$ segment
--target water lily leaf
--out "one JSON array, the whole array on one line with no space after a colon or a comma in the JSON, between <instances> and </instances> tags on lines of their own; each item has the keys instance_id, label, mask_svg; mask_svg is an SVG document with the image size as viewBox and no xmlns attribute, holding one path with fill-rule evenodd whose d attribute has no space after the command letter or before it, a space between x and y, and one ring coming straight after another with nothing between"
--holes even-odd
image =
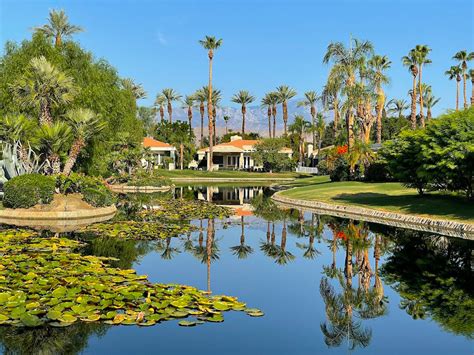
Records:
<instances>
[{"instance_id":1,"label":"water lily leaf","mask_svg":"<svg viewBox=\"0 0 474 355\"><path fill-rule=\"evenodd\" d=\"M42 324L42 321L35 315L27 313L25 313L20 317L20 321L26 326L30 327L34 327L38 326Z\"/></svg>"},{"instance_id":2,"label":"water lily leaf","mask_svg":"<svg viewBox=\"0 0 474 355\"><path fill-rule=\"evenodd\" d=\"M67 289L64 287L61 286L57 288L51 293L52 296L57 298L61 298L65 296L67 292Z\"/></svg>"},{"instance_id":3,"label":"water lily leaf","mask_svg":"<svg viewBox=\"0 0 474 355\"><path fill-rule=\"evenodd\" d=\"M77 321L77 317L76 317L71 314L65 313L66 314L62 314L59 318L58 316L58 320L62 322L63 323L73 323Z\"/></svg>"},{"instance_id":4,"label":"water lily leaf","mask_svg":"<svg viewBox=\"0 0 474 355\"><path fill-rule=\"evenodd\" d=\"M264 312L258 309L252 308L254 309L246 309L245 311L249 316L254 317L260 317L264 315Z\"/></svg>"},{"instance_id":5,"label":"water lily leaf","mask_svg":"<svg viewBox=\"0 0 474 355\"><path fill-rule=\"evenodd\" d=\"M181 326L186 327L192 327L201 324L205 323L201 321L189 321L183 320L178 323L180 327Z\"/></svg>"},{"instance_id":6,"label":"water lily leaf","mask_svg":"<svg viewBox=\"0 0 474 355\"><path fill-rule=\"evenodd\" d=\"M53 320L58 320L60 316L61 318L62 313L61 312L57 310L52 309L49 311L48 312L46 316L50 319Z\"/></svg>"},{"instance_id":7,"label":"water lily leaf","mask_svg":"<svg viewBox=\"0 0 474 355\"><path fill-rule=\"evenodd\" d=\"M93 314L89 315L85 318L81 318L81 321L90 322L95 322L100 320L100 315L98 314Z\"/></svg>"},{"instance_id":8,"label":"water lily leaf","mask_svg":"<svg viewBox=\"0 0 474 355\"><path fill-rule=\"evenodd\" d=\"M226 311L226 310L230 309L230 305L227 303L222 302L218 301L217 301L213 303L213 307L218 310L222 311Z\"/></svg>"}]
</instances>

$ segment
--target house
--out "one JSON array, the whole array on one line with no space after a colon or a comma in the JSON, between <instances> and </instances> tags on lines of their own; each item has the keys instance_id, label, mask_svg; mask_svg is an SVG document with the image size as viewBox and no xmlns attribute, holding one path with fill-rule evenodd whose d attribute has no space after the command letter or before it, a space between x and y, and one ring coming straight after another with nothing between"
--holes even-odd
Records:
<instances>
[{"instance_id":1,"label":"house","mask_svg":"<svg viewBox=\"0 0 474 355\"><path fill-rule=\"evenodd\" d=\"M168 165L169 170L174 170L175 166L176 158L176 148L168 143L162 142L149 137L145 137L142 142L143 147L148 149L149 153L153 155L153 165L158 166Z\"/></svg>"},{"instance_id":2,"label":"house","mask_svg":"<svg viewBox=\"0 0 474 355\"><path fill-rule=\"evenodd\" d=\"M227 169L236 170L240 169L249 170L259 170L263 168L262 166L257 166L251 155L255 150L255 145L260 141L256 140L244 140L241 136L233 135L230 142L218 144L213 147L213 170L222 169ZM209 154L209 148L200 148L197 153L198 157L196 166L201 167L207 167L207 162ZM287 154L290 158L292 155L292 149L288 148L283 148L279 153Z\"/></svg>"}]
</instances>

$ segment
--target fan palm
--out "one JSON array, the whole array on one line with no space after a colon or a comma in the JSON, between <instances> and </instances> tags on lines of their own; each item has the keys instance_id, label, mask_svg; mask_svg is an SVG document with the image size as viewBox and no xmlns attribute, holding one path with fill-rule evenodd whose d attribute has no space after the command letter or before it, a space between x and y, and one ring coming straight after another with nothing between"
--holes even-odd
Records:
<instances>
[{"instance_id":1,"label":"fan palm","mask_svg":"<svg viewBox=\"0 0 474 355\"><path fill-rule=\"evenodd\" d=\"M193 111L193 107L196 99L194 95L186 95L183 104L184 104L182 108L187 109L187 115L189 127L189 134L192 135L192 125Z\"/></svg>"},{"instance_id":2,"label":"fan palm","mask_svg":"<svg viewBox=\"0 0 474 355\"><path fill-rule=\"evenodd\" d=\"M312 125L316 127L316 116L317 112L316 108L316 104L320 97L316 92L317 91L309 91L304 93L305 99L299 102L298 101L298 106L301 107L308 107L310 108L310 112L312 119ZM312 137L312 142L314 148L316 145L316 132L313 132Z\"/></svg>"},{"instance_id":3,"label":"fan palm","mask_svg":"<svg viewBox=\"0 0 474 355\"><path fill-rule=\"evenodd\" d=\"M167 88L163 89L161 94L165 99L166 104L167 102L167 109L169 118L169 122L172 123L172 103L181 99L182 96L175 91L174 89L170 88Z\"/></svg>"},{"instance_id":4,"label":"fan palm","mask_svg":"<svg viewBox=\"0 0 474 355\"><path fill-rule=\"evenodd\" d=\"M474 52L469 53L465 50L461 50L456 53L453 57L454 60L458 61L462 72L461 74L463 79L463 98L464 108L468 107L467 99L466 86L467 72L468 66L467 62L473 60L474 58Z\"/></svg>"},{"instance_id":5,"label":"fan palm","mask_svg":"<svg viewBox=\"0 0 474 355\"><path fill-rule=\"evenodd\" d=\"M40 131L40 144L45 149L51 168L52 174L60 174L60 169L61 155L67 151L72 137L72 129L64 122L56 122L52 125L42 125Z\"/></svg>"},{"instance_id":6,"label":"fan palm","mask_svg":"<svg viewBox=\"0 0 474 355\"><path fill-rule=\"evenodd\" d=\"M295 260L295 256L290 252L286 250L287 232L287 228L286 219L283 220L283 225L281 237L280 246L277 246L274 256L275 260L276 263L280 265L284 265L291 261Z\"/></svg>"},{"instance_id":7,"label":"fan palm","mask_svg":"<svg viewBox=\"0 0 474 355\"><path fill-rule=\"evenodd\" d=\"M376 126L377 124L376 141L377 143L381 143L382 135L382 117L383 109L385 105L385 95L381 85L388 82L388 78L383 72L391 67L391 62L386 56L374 55L368 62L369 65L375 73L373 78L377 99L376 109L377 113Z\"/></svg>"},{"instance_id":8,"label":"fan palm","mask_svg":"<svg viewBox=\"0 0 474 355\"><path fill-rule=\"evenodd\" d=\"M399 119L403 116L404 111L408 109L410 107L407 102L406 100L400 99L392 99L387 103L389 113L396 113Z\"/></svg>"},{"instance_id":9,"label":"fan palm","mask_svg":"<svg viewBox=\"0 0 474 355\"><path fill-rule=\"evenodd\" d=\"M276 92L278 95L278 101L281 105L282 103L283 120L284 124L284 135L287 135L287 131L288 111L288 100L289 100L297 95L295 94L297 94L295 90L286 85L282 85L282 86L277 87Z\"/></svg>"},{"instance_id":10,"label":"fan palm","mask_svg":"<svg viewBox=\"0 0 474 355\"><path fill-rule=\"evenodd\" d=\"M212 36L205 36L205 38L199 42L204 48L208 50L209 66L208 103L209 127L209 149L208 170L213 170L213 141L214 129L213 112L212 103L213 105L212 96L213 92L212 87L212 68L214 53L222 44L222 39L217 39Z\"/></svg>"},{"instance_id":11,"label":"fan palm","mask_svg":"<svg viewBox=\"0 0 474 355\"><path fill-rule=\"evenodd\" d=\"M349 154L349 163L350 171L354 172L356 165L361 165L367 167L371 162L375 160L375 153L371 150L370 145L364 142L358 141L354 144L353 150Z\"/></svg>"},{"instance_id":12,"label":"fan palm","mask_svg":"<svg viewBox=\"0 0 474 355\"><path fill-rule=\"evenodd\" d=\"M304 151L305 139L304 139L306 132L310 129L311 125L308 121L305 121L304 117L301 115L296 115L294 119L294 121L289 127L290 132L291 132L295 135L298 142L299 150L299 160L301 165L303 163L304 155Z\"/></svg>"},{"instance_id":13,"label":"fan palm","mask_svg":"<svg viewBox=\"0 0 474 355\"><path fill-rule=\"evenodd\" d=\"M277 106L279 101L279 97L277 92L271 92L269 97L270 101L272 104L272 108L273 126L272 137L275 138L276 136L276 122L277 110Z\"/></svg>"},{"instance_id":14,"label":"fan palm","mask_svg":"<svg viewBox=\"0 0 474 355\"><path fill-rule=\"evenodd\" d=\"M407 56L402 57L402 62L404 66L408 67L408 68L412 75L413 79L411 98L411 113L410 117L412 129L416 129L416 109L417 95L416 80L419 71L417 63L417 59L412 49Z\"/></svg>"},{"instance_id":15,"label":"fan palm","mask_svg":"<svg viewBox=\"0 0 474 355\"><path fill-rule=\"evenodd\" d=\"M244 90L240 90L239 92L234 95L231 99L232 102L236 103L241 105L242 119L242 135L246 134L245 133L245 124L246 106L254 101L255 101L255 97L251 95L248 91Z\"/></svg>"},{"instance_id":16,"label":"fan palm","mask_svg":"<svg viewBox=\"0 0 474 355\"><path fill-rule=\"evenodd\" d=\"M470 69L469 71L469 75L471 82L471 106L474 106L474 69Z\"/></svg>"},{"instance_id":17,"label":"fan palm","mask_svg":"<svg viewBox=\"0 0 474 355\"><path fill-rule=\"evenodd\" d=\"M123 89L130 91L136 100L143 99L147 97L147 93L146 92L141 84L137 84L130 78L126 78L121 81Z\"/></svg>"},{"instance_id":18,"label":"fan palm","mask_svg":"<svg viewBox=\"0 0 474 355\"><path fill-rule=\"evenodd\" d=\"M244 222L244 218L245 217L241 216L241 231L240 244L235 246L230 247L230 249L233 253L235 255L240 259L244 259L248 257L252 252L253 254L253 248L251 248L251 246L245 244L245 237Z\"/></svg>"},{"instance_id":19,"label":"fan palm","mask_svg":"<svg viewBox=\"0 0 474 355\"><path fill-rule=\"evenodd\" d=\"M432 50L426 45L415 45L417 46L413 49L415 58L418 65L418 90L420 109L420 124L423 128L425 126L424 117L424 104L422 92L422 70L424 65L430 64L433 62L427 57Z\"/></svg>"},{"instance_id":20,"label":"fan palm","mask_svg":"<svg viewBox=\"0 0 474 355\"><path fill-rule=\"evenodd\" d=\"M48 62L44 56L31 58L29 69L26 74L11 85L10 87L15 97L19 102L21 107L30 107L39 109L39 120L40 124L52 124L51 109L60 105L70 103L74 97L75 89L72 78L68 76L64 73L56 69L53 65Z\"/></svg>"},{"instance_id":21,"label":"fan palm","mask_svg":"<svg viewBox=\"0 0 474 355\"><path fill-rule=\"evenodd\" d=\"M70 36L76 33L84 31L81 27L74 25L70 24L67 16L63 10L58 11L53 9L49 13L49 24L47 24L33 29L37 32L43 33L46 37L55 39L55 46L58 47L62 44L62 39Z\"/></svg>"},{"instance_id":22,"label":"fan palm","mask_svg":"<svg viewBox=\"0 0 474 355\"><path fill-rule=\"evenodd\" d=\"M79 108L68 111L65 117L71 127L73 132L74 140L70 150L69 155L63 170L63 174L67 176L69 175L81 151L85 146L88 140L106 127L106 123L99 118L97 116L94 112L88 109Z\"/></svg>"},{"instance_id":23,"label":"fan palm","mask_svg":"<svg viewBox=\"0 0 474 355\"><path fill-rule=\"evenodd\" d=\"M164 121L164 105L166 101L166 98L160 93L158 94L157 95L154 104L154 106L158 108L159 109L160 117L162 124Z\"/></svg>"},{"instance_id":24,"label":"fan palm","mask_svg":"<svg viewBox=\"0 0 474 355\"><path fill-rule=\"evenodd\" d=\"M322 161L321 160L321 152L322 142L323 140L326 127L326 123L324 118L322 114L320 113L318 114L317 115L317 119L316 124L314 128L314 130L316 133L318 141L318 162Z\"/></svg>"},{"instance_id":25,"label":"fan palm","mask_svg":"<svg viewBox=\"0 0 474 355\"><path fill-rule=\"evenodd\" d=\"M211 104L212 109L211 116L209 116L209 111L207 116L212 117L212 125L214 129L213 139L213 143L215 146L216 138L215 130L216 124L216 120L217 110L216 110L219 105L222 98L222 95L220 90L214 89L213 88L211 98L212 96L212 106ZM205 85L202 89L205 95L207 101L209 97L209 87ZM208 104L208 108L209 110L209 106Z\"/></svg>"},{"instance_id":26,"label":"fan palm","mask_svg":"<svg viewBox=\"0 0 474 355\"><path fill-rule=\"evenodd\" d=\"M3 142L9 143L13 145L18 142L20 143L19 150L19 157L22 162L27 161L28 152L27 147L36 147L38 140L37 131L38 129L37 122L21 114L19 115L9 115L0 117L0 140Z\"/></svg>"},{"instance_id":27,"label":"fan palm","mask_svg":"<svg viewBox=\"0 0 474 355\"><path fill-rule=\"evenodd\" d=\"M271 93L267 93L262 99L261 102L262 107L267 109L268 125L268 134L269 138L272 138L272 125L271 121L272 117L272 108L273 104L271 96Z\"/></svg>"},{"instance_id":28,"label":"fan palm","mask_svg":"<svg viewBox=\"0 0 474 355\"><path fill-rule=\"evenodd\" d=\"M462 71L459 65L457 66L451 66L450 69L445 72L445 75L449 76L449 80L450 80L456 79L456 110L460 109L459 108L459 84L461 80L461 75Z\"/></svg>"},{"instance_id":29,"label":"fan palm","mask_svg":"<svg viewBox=\"0 0 474 355\"><path fill-rule=\"evenodd\" d=\"M198 104L200 115L201 120L200 125L200 147L203 147L204 134L203 133L204 122L205 108L205 104L208 98L206 95L206 92L202 89L198 89L194 94L195 99Z\"/></svg>"},{"instance_id":30,"label":"fan palm","mask_svg":"<svg viewBox=\"0 0 474 355\"><path fill-rule=\"evenodd\" d=\"M432 118L432 114L431 110L440 100L440 98L437 98L432 95L432 89L430 85L423 84L422 89L424 102L427 109L427 120L431 119Z\"/></svg>"}]
</instances>

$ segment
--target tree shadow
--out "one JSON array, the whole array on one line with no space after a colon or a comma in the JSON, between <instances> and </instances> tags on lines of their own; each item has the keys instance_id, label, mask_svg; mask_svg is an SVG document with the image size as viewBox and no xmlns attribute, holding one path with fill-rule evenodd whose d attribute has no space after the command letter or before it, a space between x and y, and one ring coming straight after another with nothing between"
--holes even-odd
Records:
<instances>
[{"instance_id":1,"label":"tree shadow","mask_svg":"<svg viewBox=\"0 0 474 355\"><path fill-rule=\"evenodd\" d=\"M461 196L427 194L422 196L418 195L406 195L396 196L380 193L367 192L365 193L344 193L333 197L332 200L337 201L342 201L354 204L366 205L368 207L379 207L383 208L398 207L401 212L429 215L440 217L450 216L458 219L467 220L474 220L474 205Z\"/></svg>"}]
</instances>

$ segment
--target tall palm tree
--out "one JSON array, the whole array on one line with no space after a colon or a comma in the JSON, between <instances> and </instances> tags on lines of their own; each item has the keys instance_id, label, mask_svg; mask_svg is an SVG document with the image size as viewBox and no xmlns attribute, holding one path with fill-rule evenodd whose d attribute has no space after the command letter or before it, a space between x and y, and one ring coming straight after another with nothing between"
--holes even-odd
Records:
<instances>
[{"instance_id":1,"label":"tall palm tree","mask_svg":"<svg viewBox=\"0 0 474 355\"><path fill-rule=\"evenodd\" d=\"M301 107L308 107L310 108L310 112L312 119L312 124L314 128L316 125L316 114L317 116L316 104L320 97L316 92L317 91L309 91L304 93L305 99L299 102L298 101L298 106ZM313 131L312 138L312 142L314 148L316 145L316 132Z\"/></svg>"},{"instance_id":2,"label":"tall palm tree","mask_svg":"<svg viewBox=\"0 0 474 355\"><path fill-rule=\"evenodd\" d=\"M450 69L445 72L445 75L449 76L449 80L455 79L456 81L456 110L459 110L459 84L462 79L461 80L461 75L462 71L459 65L457 66L451 66Z\"/></svg>"},{"instance_id":3,"label":"tall palm tree","mask_svg":"<svg viewBox=\"0 0 474 355\"><path fill-rule=\"evenodd\" d=\"M399 119L403 116L404 111L405 111L410 107L407 102L406 100L400 99L392 99L387 103L389 113L396 113Z\"/></svg>"},{"instance_id":4,"label":"tall palm tree","mask_svg":"<svg viewBox=\"0 0 474 355\"><path fill-rule=\"evenodd\" d=\"M167 109L169 118L169 122L172 123L172 102L180 100L182 96L175 91L174 89L170 88L166 88L162 90L162 95L165 99L167 104Z\"/></svg>"},{"instance_id":5,"label":"tall palm tree","mask_svg":"<svg viewBox=\"0 0 474 355\"><path fill-rule=\"evenodd\" d=\"M231 117L229 115L225 115L224 114L223 119L225 123L225 133L227 136L228 132L228 121L229 121Z\"/></svg>"},{"instance_id":6,"label":"tall palm tree","mask_svg":"<svg viewBox=\"0 0 474 355\"><path fill-rule=\"evenodd\" d=\"M255 101L255 97L251 95L248 91L244 90L240 90L239 92L234 95L231 99L232 102L236 103L241 105L242 119L242 135L246 134L245 133L245 124L246 106L254 101Z\"/></svg>"},{"instance_id":7,"label":"tall palm tree","mask_svg":"<svg viewBox=\"0 0 474 355\"><path fill-rule=\"evenodd\" d=\"M34 31L42 33L47 36L46 37L55 39L55 46L57 47L61 46L63 37L68 37L76 33L84 31L81 27L74 25L70 24L67 16L63 10L58 11L53 9L49 13L49 24L46 24L40 27L35 27Z\"/></svg>"},{"instance_id":8,"label":"tall palm tree","mask_svg":"<svg viewBox=\"0 0 474 355\"><path fill-rule=\"evenodd\" d=\"M205 36L205 39L198 41L204 48L208 50L209 66L208 103L209 129L209 149L208 170L213 170L213 142L214 128L212 100L212 96L213 92L212 87L212 68L214 53L222 44L222 39L217 39L212 36Z\"/></svg>"},{"instance_id":9,"label":"tall palm tree","mask_svg":"<svg viewBox=\"0 0 474 355\"><path fill-rule=\"evenodd\" d=\"M277 92L272 92L268 95L270 95L270 100L272 104L272 108L273 126L272 137L275 138L276 136L276 122L277 110L277 106L279 101L279 97Z\"/></svg>"},{"instance_id":10,"label":"tall palm tree","mask_svg":"<svg viewBox=\"0 0 474 355\"><path fill-rule=\"evenodd\" d=\"M241 231L240 244L235 246L230 247L230 249L233 253L235 255L240 259L244 259L248 257L252 252L253 254L253 248L250 246L245 244L245 231L244 220L244 216L241 216Z\"/></svg>"},{"instance_id":11,"label":"tall palm tree","mask_svg":"<svg viewBox=\"0 0 474 355\"><path fill-rule=\"evenodd\" d=\"M357 105L354 99L349 96L355 91L352 89L355 85L357 72L362 68L366 60L366 56L373 53L373 45L368 41L362 41L355 39L351 39L349 48L346 48L342 42L329 43L327 50L323 59L323 63L335 62L330 74L337 80L344 83L347 100L346 101L346 121L348 148L350 151L354 142L354 115L353 110Z\"/></svg>"},{"instance_id":12,"label":"tall palm tree","mask_svg":"<svg viewBox=\"0 0 474 355\"><path fill-rule=\"evenodd\" d=\"M282 86L277 87L276 92L278 95L279 104L280 102L282 105L283 117L284 127L284 135L287 135L287 131L288 111L288 100L289 100L297 95L295 94L297 94L295 90L286 85L282 85Z\"/></svg>"},{"instance_id":13,"label":"tall palm tree","mask_svg":"<svg viewBox=\"0 0 474 355\"><path fill-rule=\"evenodd\" d=\"M19 102L21 107L31 107L39 109L39 120L40 124L52 124L53 121L51 113L52 108L71 102L76 91L73 83L73 79L57 69L47 61L44 56L32 58L30 64L30 68L23 77L20 78L10 86L15 97Z\"/></svg>"},{"instance_id":14,"label":"tall palm tree","mask_svg":"<svg viewBox=\"0 0 474 355\"><path fill-rule=\"evenodd\" d=\"M374 72L373 77L377 99L376 110L377 114L376 123L377 127L376 138L376 143L381 143L382 135L382 117L383 109L385 106L385 94L381 85L388 82L388 78L383 72L391 67L391 62L387 56L374 55L369 61L368 63Z\"/></svg>"},{"instance_id":15,"label":"tall palm tree","mask_svg":"<svg viewBox=\"0 0 474 355\"><path fill-rule=\"evenodd\" d=\"M433 62L427 57L432 50L426 45L415 45L417 46L413 49L418 67L418 92L420 108L420 124L423 128L425 126L424 117L424 106L422 90L422 74L423 66Z\"/></svg>"},{"instance_id":16,"label":"tall palm tree","mask_svg":"<svg viewBox=\"0 0 474 355\"><path fill-rule=\"evenodd\" d=\"M317 136L318 142L318 162L322 161L321 160L321 152L322 142L323 140L326 127L326 123L324 118L322 114L320 113L318 114L317 115L317 119L313 132L315 131Z\"/></svg>"},{"instance_id":17,"label":"tall palm tree","mask_svg":"<svg viewBox=\"0 0 474 355\"><path fill-rule=\"evenodd\" d=\"M166 101L166 98L160 93L158 94L157 95L154 104L154 106L158 108L159 110L161 122L162 124L164 121L164 105Z\"/></svg>"},{"instance_id":18,"label":"tall palm tree","mask_svg":"<svg viewBox=\"0 0 474 355\"><path fill-rule=\"evenodd\" d=\"M470 69L469 71L469 75L471 82L471 106L474 106L474 69Z\"/></svg>"},{"instance_id":19,"label":"tall palm tree","mask_svg":"<svg viewBox=\"0 0 474 355\"><path fill-rule=\"evenodd\" d=\"M40 144L45 149L51 168L52 174L59 174L60 172L61 155L66 152L68 147L69 147L72 136L72 130L65 122L56 122L52 125L42 125L40 131Z\"/></svg>"},{"instance_id":20,"label":"tall palm tree","mask_svg":"<svg viewBox=\"0 0 474 355\"><path fill-rule=\"evenodd\" d=\"M74 140L70 150L68 158L63 169L63 174L67 176L71 173L73 167L81 151L85 146L87 142L92 136L105 128L106 123L99 118L97 116L94 112L88 109L79 108L68 111L65 117L71 127L73 132Z\"/></svg>"},{"instance_id":21,"label":"tall palm tree","mask_svg":"<svg viewBox=\"0 0 474 355\"><path fill-rule=\"evenodd\" d=\"M474 60L474 52L469 53L465 50L461 50L456 53L453 57L454 60L458 61L462 72L463 82L463 90L464 108L468 108L467 98L466 81L467 77L468 61Z\"/></svg>"},{"instance_id":22,"label":"tall palm tree","mask_svg":"<svg viewBox=\"0 0 474 355\"><path fill-rule=\"evenodd\" d=\"M308 131L311 126L311 124L307 121L305 121L304 117L301 115L296 115L294 118L294 122L289 126L289 130L296 136L298 142L299 150L299 160L300 164L303 164L305 139L304 140L305 135Z\"/></svg>"},{"instance_id":23,"label":"tall palm tree","mask_svg":"<svg viewBox=\"0 0 474 355\"><path fill-rule=\"evenodd\" d=\"M183 108L186 109L187 109L187 115L189 127L189 134L192 135L192 127L193 109L194 103L196 99L194 95L186 95L183 104L184 104Z\"/></svg>"},{"instance_id":24,"label":"tall palm tree","mask_svg":"<svg viewBox=\"0 0 474 355\"><path fill-rule=\"evenodd\" d=\"M216 125L217 107L219 107L222 97L221 90L215 89L215 87L212 91L212 106L211 104L212 110L212 124L214 128L213 141L214 146L216 143L216 130L215 132ZM204 93L206 98L206 103L209 96L209 87L205 85L202 89ZM208 115L209 117L209 113L208 111Z\"/></svg>"},{"instance_id":25,"label":"tall palm tree","mask_svg":"<svg viewBox=\"0 0 474 355\"><path fill-rule=\"evenodd\" d=\"M261 103L262 107L267 109L268 125L268 134L269 138L272 138L272 121L271 123L272 115L272 108L273 106L272 97L271 93L268 93L262 98Z\"/></svg>"},{"instance_id":26,"label":"tall palm tree","mask_svg":"<svg viewBox=\"0 0 474 355\"><path fill-rule=\"evenodd\" d=\"M147 94L142 85L143 84L137 84L130 78L124 78L126 79L122 79L121 83L123 88L131 92L135 99L136 100L143 99L147 97Z\"/></svg>"},{"instance_id":27,"label":"tall palm tree","mask_svg":"<svg viewBox=\"0 0 474 355\"><path fill-rule=\"evenodd\" d=\"M416 79L418 75L419 71L417 61L417 59L415 55L414 50L411 50L407 56L402 57L402 62L404 66L408 67L408 68L412 75L413 79L412 89L411 94L411 113L410 117L412 129L416 129L416 110L417 96Z\"/></svg>"},{"instance_id":28,"label":"tall palm tree","mask_svg":"<svg viewBox=\"0 0 474 355\"><path fill-rule=\"evenodd\" d=\"M195 99L198 104L200 115L201 120L200 125L200 147L203 147L204 134L203 133L204 122L205 108L205 104L208 98L206 95L206 92L202 89L198 89L194 94Z\"/></svg>"}]
</instances>

